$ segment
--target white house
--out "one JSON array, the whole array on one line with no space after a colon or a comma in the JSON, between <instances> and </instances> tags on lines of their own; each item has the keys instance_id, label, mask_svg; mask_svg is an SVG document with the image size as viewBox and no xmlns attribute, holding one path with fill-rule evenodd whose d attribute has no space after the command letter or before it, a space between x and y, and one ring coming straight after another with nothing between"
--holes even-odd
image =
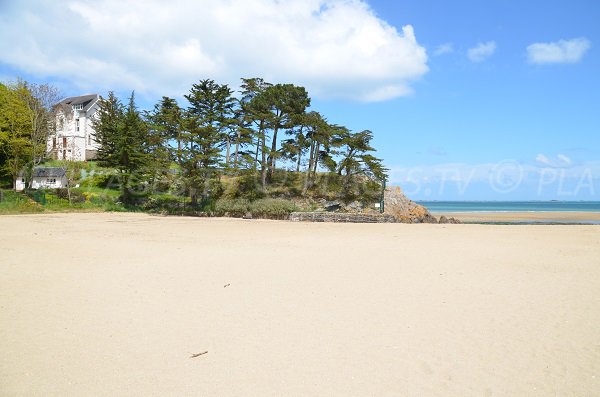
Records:
<instances>
[{"instance_id":1,"label":"white house","mask_svg":"<svg viewBox=\"0 0 600 397\"><path fill-rule=\"evenodd\" d=\"M37 167L33 169L32 178L32 189L43 189L66 188L68 181L66 175L66 171L64 168L56 167ZM15 187L17 191L21 191L25 189L26 185L24 173L20 173L16 181Z\"/></svg>"},{"instance_id":2,"label":"white house","mask_svg":"<svg viewBox=\"0 0 600 397\"><path fill-rule=\"evenodd\" d=\"M49 136L47 144L47 150L53 158L61 160L68 160L83 161L95 159L99 145L94 138L94 130L92 124L99 106L99 94L90 94L81 96L67 98L55 105L56 110L55 131Z\"/></svg>"}]
</instances>

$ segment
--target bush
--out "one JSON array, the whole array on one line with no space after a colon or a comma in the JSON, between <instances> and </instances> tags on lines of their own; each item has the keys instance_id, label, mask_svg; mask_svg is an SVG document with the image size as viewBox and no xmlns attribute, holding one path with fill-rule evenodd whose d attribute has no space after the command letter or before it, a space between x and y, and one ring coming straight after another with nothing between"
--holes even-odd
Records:
<instances>
[{"instance_id":1,"label":"bush","mask_svg":"<svg viewBox=\"0 0 600 397\"><path fill-rule=\"evenodd\" d=\"M250 202L245 199L231 199L223 198L216 201L214 207L214 211L215 215L220 216L225 216L240 217L245 215L249 212L250 208Z\"/></svg>"},{"instance_id":2,"label":"bush","mask_svg":"<svg viewBox=\"0 0 600 397\"><path fill-rule=\"evenodd\" d=\"M267 199L254 200L250 205L250 211L254 217L260 218L277 219L287 219L290 213L296 211L297 209L296 205L290 201L282 199Z\"/></svg>"},{"instance_id":3,"label":"bush","mask_svg":"<svg viewBox=\"0 0 600 397\"><path fill-rule=\"evenodd\" d=\"M96 174L90 177L85 180L85 184L89 186L103 188L119 188L118 176L115 174L108 173L106 174Z\"/></svg>"},{"instance_id":4,"label":"bush","mask_svg":"<svg viewBox=\"0 0 600 397\"><path fill-rule=\"evenodd\" d=\"M86 201L86 197L85 196L82 192L72 189L71 190L71 202L74 203L81 203ZM56 189L52 190L52 193L57 197L64 200L68 200L69 196L69 193L67 188L58 188L60 189Z\"/></svg>"},{"instance_id":5,"label":"bush","mask_svg":"<svg viewBox=\"0 0 600 397\"><path fill-rule=\"evenodd\" d=\"M152 212L160 212L165 211L169 213L175 212L182 207L182 198L174 196L166 195L162 195L160 196L153 196L143 203L142 209Z\"/></svg>"},{"instance_id":6,"label":"bush","mask_svg":"<svg viewBox=\"0 0 600 397\"><path fill-rule=\"evenodd\" d=\"M262 191L262 187L260 183L260 176L255 172L247 172L242 175L234 178L225 193L226 196L232 198L244 198L250 200L255 200L264 197L264 192Z\"/></svg>"}]
</instances>

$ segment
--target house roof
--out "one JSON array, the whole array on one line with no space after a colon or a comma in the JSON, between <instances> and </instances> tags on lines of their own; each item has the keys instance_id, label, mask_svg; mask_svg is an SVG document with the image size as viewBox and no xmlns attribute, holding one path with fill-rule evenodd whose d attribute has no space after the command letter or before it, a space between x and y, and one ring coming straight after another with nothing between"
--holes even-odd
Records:
<instances>
[{"instance_id":1,"label":"house roof","mask_svg":"<svg viewBox=\"0 0 600 397\"><path fill-rule=\"evenodd\" d=\"M57 104L59 105L68 105L72 106L76 105L83 104L83 110L86 111L92 106L99 97L99 94L89 94L85 95L65 98Z\"/></svg>"},{"instance_id":2,"label":"house roof","mask_svg":"<svg viewBox=\"0 0 600 397\"><path fill-rule=\"evenodd\" d=\"M60 178L66 175L66 171L64 168L58 167L34 167L32 177L43 177ZM21 177L25 174L22 170L18 176Z\"/></svg>"}]
</instances>

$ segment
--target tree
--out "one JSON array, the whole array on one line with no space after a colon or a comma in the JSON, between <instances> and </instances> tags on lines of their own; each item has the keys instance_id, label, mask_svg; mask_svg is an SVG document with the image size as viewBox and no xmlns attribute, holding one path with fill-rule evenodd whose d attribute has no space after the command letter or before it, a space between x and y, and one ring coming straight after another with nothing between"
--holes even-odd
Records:
<instances>
[{"instance_id":1,"label":"tree","mask_svg":"<svg viewBox=\"0 0 600 397\"><path fill-rule=\"evenodd\" d=\"M346 192L350 189L355 176L362 175L380 181L385 180L387 171L383 165L382 160L376 157L372 154L375 150L370 143L373 138L372 132L368 130L352 133L348 130L344 128L338 130L338 134L333 139L333 144L341 148L339 154L341 158L337 163L335 170L337 174L344 177L344 184Z\"/></svg>"},{"instance_id":2,"label":"tree","mask_svg":"<svg viewBox=\"0 0 600 397\"><path fill-rule=\"evenodd\" d=\"M304 193L314 184L317 170L321 153L321 146L329 147L331 136L332 128L327 122L327 120L319 113L314 111L308 113L304 118L304 122L307 128L306 133L307 140L310 142L309 147L309 158L305 176Z\"/></svg>"},{"instance_id":3,"label":"tree","mask_svg":"<svg viewBox=\"0 0 600 397\"><path fill-rule=\"evenodd\" d=\"M128 204L134 202L135 196L135 191L141 187L142 181L141 174L148 163L149 158L147 137L148 129L136 107L134 93L130 96L128 105L125 109L111 91L106 99L101 98L97 118L93 123L96 135L96 139L100 144L98 155L99 160L104 166L117 168L119 175L119 183L121 191L121 200Z\"/></svg>"},{"instance_id":4,"label":"tree","mask_svg":"<svg viewBox=\"0 0 600 397\"><path fill-rule=\"evenodd\" d=\"M256 146L253 167L254 170L259 163L258 157L260 151L261 155L260 166L261 164L261 183L263 191L266 187L267 169L267 148L266 143L268 123L270 116L269 106L264 93L272 85L259 78L243 78L241 88L242 97L240 100L240 104L242 120L241 121L243 128L247 129L251 140L253 136L256 141Z\"/></svg>"},{"instance_id":5,"label":"tree","mask_svg":"<svg viewBox=\"0 0 600 397\"><path fill-rule=\"evenodd\" d=\"M217 167L221 165L222 155L221 150L225 134L231 122L231 110L234 102L231 96L231 90L225 85L216 84L213 80L207 79L193 85L189 94L184 96L190 103L185 115L184 127L185 133L184 138L185 144L182 166L190 197L193 205L197 205L199 192L206 198L215 192L210 192L210 182L219 176ZM225 139L228 149L230 140Z\"/></svg>"},{"instance_id":6,"label":"tree","mask_svg":"<svg viewBox=\"0 0 600 397\"><path fill-rule=\"evenodd\" d=\"M151 151L161 151L165 149L169 149L169 141L175 141L176 145L170 156L181 166L182 160L182 110L178 105L176 100L168 97L163 96L160 102L155 105L153 111L149 113L147 117L152 125L153 138L150 147Z\"/></svg>"},{"instance_id":7,"label":"tree","mask_svg":"<svg viewBox=\"0 0 600 397\"><path fill-rule=\"evenodd\" d=\"M32 159L30 167L32 169L46 159L47 153L48 138L50 134L54 129L55 119L55 114L54 110L55 106L60 100L60 95L57 88L46 83L41 84L29 83L20 79L15 86L16 91L28 108L27 114L29 118L31 131L30 135L30 139L32 151Z\"/></svg>"},{"instance_id":8,"label":"tree","mask_svg":"<svg viewBox=\"0 0 600 397\"><path fill-rule=\"evenodd\" d=\"M31 163L33 150L31 140L31 119L27 105L23 99L23 93L19 93L15 87L9 87L0 83L0 172L11 177L13 184L13 188L16 188L16 181L20 172L25 171L27 165ZM20 90L24 90L21 86Z\"/></svg>"},{"instance_id":9,"label":"tree","mask_svg":"<svg viewBox=\"0 0 600 397\"><path fill-rule=\"evenodd\" d=\"M162 178L170 178L169 173L171 160L175 160L181 170L182 160L182 111L175 99L163 96L161 100L156 104L151 112L145 112L145 118L149 127L147 139L147 147L148 153L152 156L152 160L149 164L148 168L151 176L151 185L156 186L156 182Z\"/></svg>"},{"instance_id":10,"label":"tree","mask_svg":"<svg viewBox=\"0 0 600 397\"><path fill-rule=\"evenodd\" d=\"M272 130L271 148L268 154L268 178L272 179L277 157L277 137L279 129L291 128L294 117L303 113L310 104L310 99L307 92L304 87L296 86L292 84L277 84L268 87L260 95L263 99L264 103L269 111L268 125Z\"/></svg>"}]
</instances>

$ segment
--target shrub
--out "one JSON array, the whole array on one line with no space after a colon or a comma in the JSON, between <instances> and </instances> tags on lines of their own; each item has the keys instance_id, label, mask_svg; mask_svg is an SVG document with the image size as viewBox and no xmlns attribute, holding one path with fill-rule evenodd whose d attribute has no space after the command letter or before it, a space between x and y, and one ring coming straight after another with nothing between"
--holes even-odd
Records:
<instances>
[{"instance_id":1,"label":"shrub","mask_svg":"<svg viewBox=\"0 0 600 397\"><path fill-rule=\"evenodd\" d=\"M175 212L182 207L182 198L174 196L168 195L163 195L159 196L152 196L142 204L142 209L152 212L156 212L165 211L171 213Z\"/></svg>"},{"instance_id":2,"label":"shrub","mask_svg":"<svg viewBox=\"0 0 600 397\"><path fill-rule=\"evenodd\" d=\"M214 205L214 211L215 215L220 216L225 216L240 217L245 215L250 209L250 202L245 199L231 199L223 198L216 201Z\"/></svg>"},{"instance_id":3,"label":"shrub","mask_svg":"<svg viewBox=\"0 0 600 397\"><path fill-rule=\"evenodd\" d=\"M225 192L225 196L232 198L244 198L250 200L255 200L264 197L264 192L262 191L262 187L260 183L260 176L255 172L247 171L238 177L234 177Z\"/></svg>"},{"instance_id":4,"label":"shrub","mask_svg":"<svg viewBox=\"0 0 600 397\"><path fill-rule=\"evenodd\" d=\"M290 201L282 199L271 199L267 198L254 201L250 205L250 211L254 217L260 218L277 219L287 219L290 213L296 211L297 209L296 205Z\"/></svg>"},{"instance_id":5,"label":"shrub","mask_svg":"<svg viewBox=\"0 0 600 397\"><path fill-rule=\"evenodd\" d=\"M96 174L90 177L85 180L85 184L89 186L103 188L119 188L118 176L115 174L108 173L106 174Z\"/></svg>"}]
</instances>

